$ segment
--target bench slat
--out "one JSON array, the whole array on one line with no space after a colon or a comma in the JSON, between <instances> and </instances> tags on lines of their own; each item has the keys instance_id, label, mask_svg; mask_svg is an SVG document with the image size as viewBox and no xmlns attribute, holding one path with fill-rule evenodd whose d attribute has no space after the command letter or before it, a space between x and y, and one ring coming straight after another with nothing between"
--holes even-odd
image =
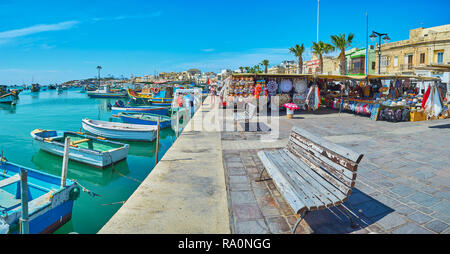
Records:
<instances>
[{"instance_id":1,"label":"bench slat","mask_svg":"<svg viewBox=\"0 0 450 254\"><path fill-rule=\"evenodd\" d=\"M287 181L278 171L272 161L268 159L267 154L269 152L263 151L258 152L258 156L265 167L268 173L272 178L276 184L279 190L293 209L297 213L302 213L306 208L311 206L312 204L309 203L307 204L303 202L304 198L304 195L298 194L295 192Z\"/></svg>"},{"instance_id":2,"label":"bench slat","mask_svg":"<svg viewBox=\"0 0 450 254\"><path fill-rule=\"evenodd\" d=\"M293 181L294 185L297 186L301 189L309 189L313 196L314 196L321 201L324 205L324 207L329 207L336 203L341 201L329 191L312 178L309 174L304 171L293 161L286 155L284 151L279 153L283 160L291 167L286 169L286 172Z\"/></svg>"},{"instance_id":3,"label":"bench slat","mask_svg":"<svg viewBox=\"0 0 450 254\"><path fill-rule=\"evenodd\" d=\"M311 204L308 206L308 210L312 211L314 210L326 208L328 201L323 202L320 198L315 196L316 190L312 189L310 185L306 184L302 178L301 180L301 184L296 183L292 177L286 171L291 167L281 158L280 151L275 151L275 152L267 154L267 157L274 163L277 168L277 170L281 173L296 192L296 193L303 194L304 196L305 203Z\"/></svg>"},{"instance_id":4,"label":"bench slat","mask_svg":"<svg viewBox=\"0 0 450 254\"><path fill-rule=\"evenodd\" d=\"M329 160L318 153L319 152L302 150L305 149L304 144L293 142L289 143L287 149L296 155L301 156L303 161L309 165L315 165L314 169L315 168L321 168L327 171L328 174L332 175L348 187L353 187L356 179L356 171L351 171Z\"/></svg>"},{"instance_id":5,"label":"bench slat","mask_svg":"<svg viewBox=\"0 0 450 254\"><path fill-rule=\"evenodd\" d=\"M300 160L307 165L318 174L329 182L346 195L349 195L351 192L351 187L350 187L344 183L339 179L338 179L327 171L320 167L314 164L306 158L305 158L303 153L299 153L298 151L294 150L289 150L292 154L296 156L298 160Z\"/></svg>"},{"instance_id":6,"label":"bench slat","mask_svg":"<svg viewBox=\"0 0 450 254\"><path fill-rule=\"evenodd\" d=\"M310 133L296 126L293 126L292 131L306 138L319 145L340 155L354 162L359 163L363 156L364 155L353 151L349 149L331 142Z\"/></svg>"},{"instance_id":7,"label":"bench slat","mask_svg":"<svg viewBox=\"0 0 450 254\"><path fill-rule=\"evenodd\" d=\"M291 138L294 138L308 146L309 148L317 151L331 160L351 170L355 170L360 160L362 159L363 155L354 152L346 148L331 143L323 139L316 137L313 139L309 139L309 137L305 137L303 133L299 133L293 130L296 128L294 127L291 133ZM349 156L349 153L353 153L353 155ZM324 142L328 142L325 146ZM343 149L347 152L342 152ZM312 133L308 135L313 136Z\"/></svg>"},{"instance_id":8,"label":"bench slat","mask_svg":"<svg viewBox=\"0 0 450 254\"><path fill-rule=\"evenodd\" d=\"M329 199L332 201L333 205L340 204L347 196L323 178L313 170L309 166L303 162L298 160L298 158L287 150L280 154L288 163L292 168L294 170L300 174L314 187Z\"/></svg>"}]
</instances>

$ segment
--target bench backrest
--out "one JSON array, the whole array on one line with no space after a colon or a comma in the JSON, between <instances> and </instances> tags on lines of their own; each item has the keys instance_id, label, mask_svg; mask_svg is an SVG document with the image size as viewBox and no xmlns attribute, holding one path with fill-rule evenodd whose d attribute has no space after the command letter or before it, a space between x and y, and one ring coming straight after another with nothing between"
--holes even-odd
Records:
<instances>
[{"instance_id":1,"label":"bench backrest","mask_svg":"<svg viewBox=\"0 0 450 254\"><path fill-rule=\"evenodd\" d=\"M363 155L314 135L295 126L292 128L287 148L290 152L297 157L323 178L342 192L348 196L355 184L357 167L363 156Z\"/></svg>"}]
</instances>

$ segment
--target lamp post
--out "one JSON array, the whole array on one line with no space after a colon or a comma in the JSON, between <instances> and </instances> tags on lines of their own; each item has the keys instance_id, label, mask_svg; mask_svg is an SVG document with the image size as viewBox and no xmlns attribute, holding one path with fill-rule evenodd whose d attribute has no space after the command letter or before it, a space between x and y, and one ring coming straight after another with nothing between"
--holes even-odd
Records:
<instances>
[{"instance_id":1,"label":"lamp post","mask_svg":"<svg viewBox=\"0 0 450 254\"><path fill-rule=\"evenodd\" d=\"M101 66L97 66L98 74L98 80L100 86L100 70L103 68Z\"/></svg>"},{"instance_id":2,"label":"lamp post","mask_svg":"<svg viewBox=\"0 0 450 254\"><path fill-rule=\"evenodd\" d=\"M374 41L375 41L377 37L379 38L378 49L378 74L380 74L381 60L381 37L384 36L383 39L384 42L387 43L391 40L390 39L387 33L380 33L373 31L373 33L369 36L373 42ZM369 55L365 56L368 57L368 56Z\"/></svg>"}]
</instances>

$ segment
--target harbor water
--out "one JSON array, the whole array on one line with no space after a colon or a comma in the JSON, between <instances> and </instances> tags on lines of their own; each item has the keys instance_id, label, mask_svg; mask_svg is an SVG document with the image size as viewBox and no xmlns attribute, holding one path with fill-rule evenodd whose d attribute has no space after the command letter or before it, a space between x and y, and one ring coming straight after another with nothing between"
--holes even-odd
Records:
<instances>
[{"instance_id":1,"label":"harbor water","mask_svg":"<svg viewBox=\"0 0 450 254\"><path fill-rule=\"evenodd\" d=\"M0 104L0 149L7 160L28 167L40 170L57 176L61 176L62 158L40 150L37 144L33 142L30 132L38 128L52 130L85 131L81 130L81 119L86 118L99 120L120 122L119 119L113 117L107 107L108 103L114 104L116 99L91 99L79 89L68 89L59 94L56 90L50 90L33 93L29 91L23 91L16 105L10 105ZM156 142L135 142L119 141L130 144L130 148L127 159L103 170L69 160L68 171L68 178L75 180L92 193L100 195L90 195L86 192L82 192L79 198L75 201L71 220L54 233L61 234L73 232L84 234L97 233L131 195L143 179L147 177L155 165L155 156ZM167 151L175 140L175 135L171 128L165 128L160 132L159 159Z\"/></svg>"}]
</instances>

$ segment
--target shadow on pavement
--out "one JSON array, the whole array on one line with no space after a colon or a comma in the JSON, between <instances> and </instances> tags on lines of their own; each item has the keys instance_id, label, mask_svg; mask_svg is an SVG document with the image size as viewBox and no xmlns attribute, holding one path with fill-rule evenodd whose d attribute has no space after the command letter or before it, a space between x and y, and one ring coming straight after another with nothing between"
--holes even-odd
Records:
<instances>
[{"instance_id":1,"label":"shadow on pavement","mask_svg":"<svg viewBox=\"0 0 450 254\"><path fill-rule=\"evenodd\" d=\"M306 215L305 219L314 234L343 234L358 231L371 225L394 211L393 209L381 203L355 188L349 198L344 204L349 209L352 214L354 222L359 226L352 229L350 221L343 210L343 207L333 207L329 209L311 212Z\"/></svg>"}]
</instances>

